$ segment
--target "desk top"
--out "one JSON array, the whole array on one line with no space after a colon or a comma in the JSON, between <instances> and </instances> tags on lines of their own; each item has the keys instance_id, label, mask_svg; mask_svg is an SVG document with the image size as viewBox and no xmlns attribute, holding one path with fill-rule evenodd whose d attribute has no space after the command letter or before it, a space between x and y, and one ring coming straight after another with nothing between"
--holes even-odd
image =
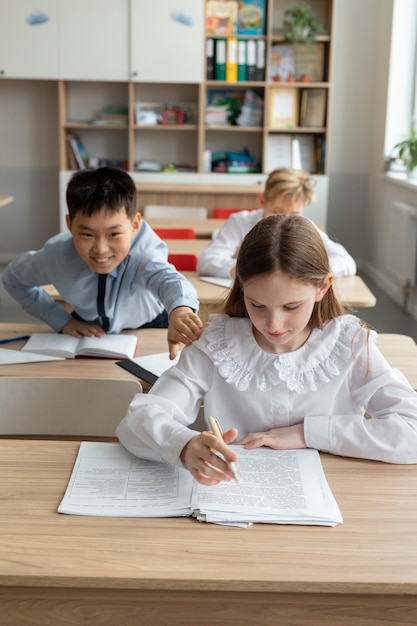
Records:
<instances>
[{"instance_id":1,"label":"desk top","mask_svg":"<svg viewBox=\"0 0 417 626\"><path fill-rule=\"evenodd\" d=\"M87 358L80 359L67 359L63 361L48 361L36 363L26 363L0 366L0 376L31 376L118 379L130 378L135 377L115 364L113 359ZM392 367L400 369L406 376L413 388L417 390L417 345L411 337L404 335L383 333L378 335L378 346L381 351ZM142 329L124 332L138 335L138 344L136 356L142 356L155 353L167 352L168 348L166 329ZM50 326L43 324L25 324L3 323L0 326L0 340L17 336L25 336L37 332L53 332ZM10 349L20 350L25 342L21 341L2 346ZM150 388L147 382L141 381L145 392Z\"/></svg>"},{"instance_id":2,"label":"desk top","mask_svg":"<svg viewBox=\"0 0 417 626\"><path fill-rule=\"evenodd\" d=\"M417 536L415 532L417 513L417 465L393 465L321 454L325 474L343 515L345 524L330 528L326 527L256 524L248 529L218 526L185 518L160 519L95 517L62 515L56 512L67 485L78 449L78 443L71 441L0 440L0 491L3 495L0 511L0 586L16 588L30 586L40 588L120 589L188 591L293 592L330 594L334 593L383 594L417 594Z\"/></svg>"},{"instance_id":3,"label":"desk top","mask_svg":"<svg viewBox=\"0 0 417 626\"><path fill-rule=\"evenodd\" d=\"M14 201L14 197L12 196L4 196L0 195L0 207L4 206Z\"/></svg>"}]
</instances>

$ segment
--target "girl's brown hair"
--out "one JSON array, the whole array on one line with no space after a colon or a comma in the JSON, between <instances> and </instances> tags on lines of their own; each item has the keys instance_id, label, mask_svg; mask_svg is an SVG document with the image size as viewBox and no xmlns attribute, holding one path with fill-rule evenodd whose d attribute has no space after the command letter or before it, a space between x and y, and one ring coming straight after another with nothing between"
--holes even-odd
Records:
<instances>
[{"instance_id":1,"label":"girl's brown hair","mask_svg":"<svg viewBox=\"0 0 417 626\"><path fill-rule=\"evenodd\" d=\"M311 221L301 215L278 214L264 218L257 223L245 237L239 250L236 267L236 275L233 286L223 306L223 312L233 317L247 317L242 288L247 280L255 276L280 270L292 278L319 288L330 272L327 252L319 233ZM331 284L322 300L315 303L310 322L311 328L323 328L324 324L346 312L338 299Z\"/></svg>"}]
</instances>

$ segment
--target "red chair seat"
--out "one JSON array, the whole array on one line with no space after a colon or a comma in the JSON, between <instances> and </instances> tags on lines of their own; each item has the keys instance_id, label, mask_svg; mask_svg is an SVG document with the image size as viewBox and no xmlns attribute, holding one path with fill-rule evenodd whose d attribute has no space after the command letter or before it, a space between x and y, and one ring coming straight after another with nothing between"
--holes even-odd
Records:
<instances>
[{"instance_id":1,"label":"red chair seat","mask_svg":"<svg viewBox=\"0 0 417 626\"><path fill-rule=\"evenodd\" d=\"M162 239L196 239L196 233L194 229L190 228L153 228L154 232Z\"/></svg>"},{"instance_id":2,"label":"red chair seat","mask_svg":"<svg viewBox=\"0 0 417 626\"><path fill-rule=\"evenodd\" d=\"M174 265L178 271L197 271L197 266L198 258L196 254L180 253L169 253L168 256L168 262Z\"/></svg>"}]
</instances>

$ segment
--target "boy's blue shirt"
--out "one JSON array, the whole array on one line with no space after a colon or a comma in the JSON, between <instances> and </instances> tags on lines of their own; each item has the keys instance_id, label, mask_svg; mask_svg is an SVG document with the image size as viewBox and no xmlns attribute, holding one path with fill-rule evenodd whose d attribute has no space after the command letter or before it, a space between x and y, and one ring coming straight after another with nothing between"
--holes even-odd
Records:
<instances>
[{"instance_id":1,"label":"boy's blue shirt","mask_svg":"<svg viewBox=\"0 0 417 626\"><path fill-rule=\"evenodd\" d=\"M180 306L189 306L197 312L199 307L196 291L192 284L167 262L168 246L158 237L147 223L142 220L139 232L132 241L129 253L119 266L108 274L105 299L105 311L110 323L108 332L116 333L128 328L136 328L151 321L165 309L170 312ZM53 284L61 296L83 320L100 324L97 308L98 275L78 256L71 233L61 233L48 240L42 249L23 253L14 259L3 272L2 279L6 289L28 313L43 320L58 332L72 319L71 315L42 289L42 285Z\"/></svg>"}]
</instances>

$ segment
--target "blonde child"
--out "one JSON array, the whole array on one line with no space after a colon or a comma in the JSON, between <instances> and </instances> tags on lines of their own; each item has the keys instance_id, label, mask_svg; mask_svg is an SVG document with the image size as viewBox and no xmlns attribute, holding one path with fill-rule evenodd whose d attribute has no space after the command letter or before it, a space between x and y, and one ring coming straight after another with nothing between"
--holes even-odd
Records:
<instances>
[{"instance_id":1,"label":"blonde child","mask_svg":"<svg viewBox=\"0 0 417 626\"><path fill-rule=\"evenodd\" d=\"M267 179L264 192L259 198L262 208L252 211L241 211L233 213L200 256L197 269L200 276L210 276L227 277L234 275L237 254L243 238L255 224L263 218L270 215L283 213L292 214L302 214L304 209L313 200L313 180L308 172L300 170L293 170L285 168L272 170ZM324 231L318 230L328 252L331 272L336 276L352 275L356 274L356 263L343 246L329 238Z\"/></svg>"},{"instance_id":2,"label":"blonde child","mask_svg":"<svg viewBox=\"0 0 417 626\"><path fill-rule=\"evenodd\" d=\"M147 395L139 393L133 400L126 416L118 427L117 434L122 444L135 455L185 466L198 482L210 485L232 478L225 461L238 462L237 454L227 445L233 441L248 449L265 446L275 449L313 448L337 455L371 459L392 463L417 463L417 395L401 372L390 367L376 346L377 335L355 316L345 313L335 294L326 251L319 233L312 223L302 216L281 214L267 217L256 224L245 238L239 252L234 284L224 304L224 313L211 316L211 321L198 340L183 350L178 364L165 372ZM209 432L199 432L190 428L202 404L206 420L211 414L219 419L224 431L224 442Z\"/></svg>"}]
</instances>

